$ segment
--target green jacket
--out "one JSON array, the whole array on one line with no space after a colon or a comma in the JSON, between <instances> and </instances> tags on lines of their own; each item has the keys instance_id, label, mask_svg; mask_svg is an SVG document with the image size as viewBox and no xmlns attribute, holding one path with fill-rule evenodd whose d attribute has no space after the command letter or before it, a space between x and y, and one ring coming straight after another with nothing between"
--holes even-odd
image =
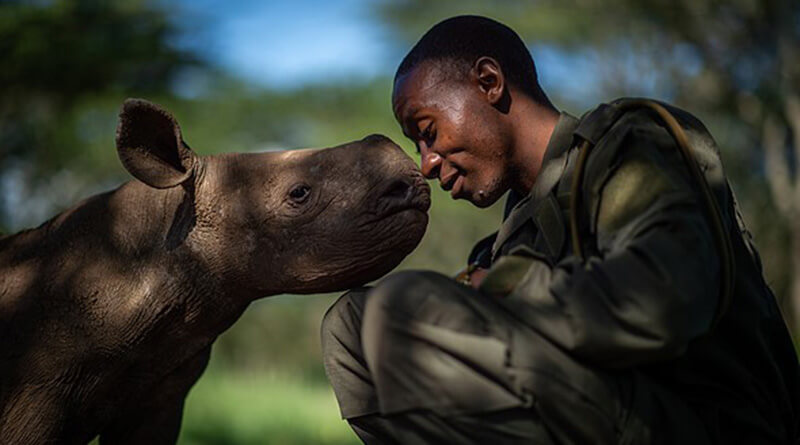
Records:
<instances>
[{"instance_id":1,"label":"green jacket","mask_svg":"<svg viewBox=\"0 0 800 445\"><path fill-rule=\"evenodd\" d=\"M787 329L773 295L764 280L760 260L743 223L723 171L716 143L699 120L683 110L666 106L685 130L704 175L715 195L732 245L734 262L733 290L727 307L720 306L720 259L704 204L673 139L653 112L642 108L610 118L616 102L588 112L580 120L563 113L549 143L540 176L528 197L509 196L505 220L498 233L478 244L470 259L491 268L481 289L496 295L528 324L581 361L606 369L637 367L690 403L719 443L750 443L746 439L769 438L778 443L800 443L800 367ZM580 138L592 138L595 144L584 170L579 222L587 258L582 263L572 253L569 219L570 186L578 155L575 145Z\"/></svg>"}]
</instances>

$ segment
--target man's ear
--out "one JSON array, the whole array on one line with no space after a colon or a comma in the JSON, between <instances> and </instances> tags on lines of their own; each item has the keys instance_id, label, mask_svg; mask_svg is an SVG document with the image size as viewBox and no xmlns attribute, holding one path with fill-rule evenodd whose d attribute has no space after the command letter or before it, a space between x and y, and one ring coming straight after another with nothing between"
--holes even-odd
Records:
<instances>
[{"instance_id":1,"label":"man's ear","mask_svg":"<svg viewBox=\"0 0 800 445\"><path fill-rule=\"evenodd\" d=\"M471 71L471 77L481 90L486 96L488 101L493 105L498 104L504 96L505 90L505 78L499 63L493 58L486 56L479 58L475 63Z\"/></svg>"},{"instance_id":2,"label":"man's ear","mask_svg":"<svg viewBox=\"0 0 800 445\"><path fill-rule=\"evenodd\" d=\"M167 188L177 186L192 177L197 158L188 146L184 143L178 123L171 114L157 105L141 99L127 99L124 103L120 114L116 137L116 144L119 157L126 170L137 179L155 188Z\"/></svg>"}]
</instances>

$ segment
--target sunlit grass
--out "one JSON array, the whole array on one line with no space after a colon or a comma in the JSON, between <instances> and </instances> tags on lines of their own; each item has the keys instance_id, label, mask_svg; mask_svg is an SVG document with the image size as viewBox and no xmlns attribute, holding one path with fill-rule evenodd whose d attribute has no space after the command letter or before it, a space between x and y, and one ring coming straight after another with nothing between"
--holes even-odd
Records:
<instances>
[{"instance_id":1,"label":"sunlit grass","mask_svg":"<svg viewBox=\"0 0 800 445\"><path fill-rule=\"evenodd\" d=\"M309 444L332 445L356 444L360 443L344 421L340 417L333 393L328 386L321 383L307 383L300 379L278 374L239 375L228 373L211 373L204 376L191 391L187 400L179 445L253 445L258 444L291 445Z\"/></svg>"}]
</instances>

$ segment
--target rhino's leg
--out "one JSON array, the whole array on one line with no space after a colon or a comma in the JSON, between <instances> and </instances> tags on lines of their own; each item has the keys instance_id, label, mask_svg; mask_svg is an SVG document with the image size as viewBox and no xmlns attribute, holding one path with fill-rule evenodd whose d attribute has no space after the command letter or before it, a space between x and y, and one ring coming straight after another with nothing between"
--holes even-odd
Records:
<instances>
[{"instance_id":1,"label":"rhino's leg","mask_svg":"<svg viewBox=\"0 0 800 445\"><path fill-rule=\"evenodd\" d=\"M125 445L129 444L172 445L177 441L181 423L185 398L189 390L199 378L207 366L210 354L210 345L176 370L160 383L149 397L144 397L132 407L126 410L116 419L109 424L100 434L100 445Z\"/></svg>"},{"instance_id":2,"label":"rhino's leg","mask_svg":"<svg viewBox=\"0 0 800 445\"><path fill-rule=\"evenodd\" d=\"M74 444L78 442L72 436L65 432L67 423L64 415L66 402L62 396L58 395L54 385L41 387L32 385L22 389L7 400L0 400L0 444Z\"/></svg>"}]
</instances>

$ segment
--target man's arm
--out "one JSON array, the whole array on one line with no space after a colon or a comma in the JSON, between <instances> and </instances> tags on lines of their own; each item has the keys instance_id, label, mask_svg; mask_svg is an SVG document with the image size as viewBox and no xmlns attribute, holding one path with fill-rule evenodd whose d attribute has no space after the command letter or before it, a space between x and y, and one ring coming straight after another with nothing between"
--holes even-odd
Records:
<instances>
[{"instance_id":1,"label":"man's arm","mask_svg":"<svg viewBox=\"0 0 800 445\"><path fill-rule=\"evenodd\" d=\"M544 262L536 262L509 297L508 303L518 307L530 325L581 359L606 367L624 367L677 357L684 351L690 341L709 331L719 299L720 268L717 251L701 201L678 156L666 131L654 126L629 132L624 139L611 174L601 189L597 214L597 241L599 256L590 256L584 265L571 256L551 269Z\"/></svg>"}]
</instances>

